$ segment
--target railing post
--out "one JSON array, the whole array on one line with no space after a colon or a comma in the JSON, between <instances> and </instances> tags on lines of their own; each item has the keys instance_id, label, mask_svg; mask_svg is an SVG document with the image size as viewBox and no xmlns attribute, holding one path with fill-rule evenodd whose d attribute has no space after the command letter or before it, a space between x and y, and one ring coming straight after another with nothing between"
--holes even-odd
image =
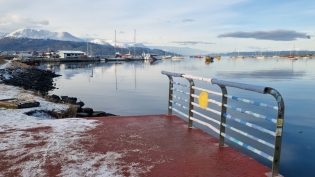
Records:
<instances>
[{"instance_id":1,"label":"railing post","mask_svg":"<svg viewBox=\"0 0 315 177\"><path fill-rule=\"evenodd\" d=\"M226 121L226 118L222 115L226 113L226 109L228 109L223 105L226 104L227 104L227 98L223 95L227 94L227 90L225 86L223 85L219 85L221 89L222 93L222 99L221 112L220 127L219 142L219 146L224 146L224 136L222 136L222 133L225 133L225 126L223 126L223 122L225 125Z\"/></svg>"},{"instance_id":2,"label":"railing post","mask_svg":"<svg viewBox=\"0 0 315 177\"><path fill-rule=\"evenodd\" d=\"M186 79L189 81L190 85L190 89L189 104L189 112L188 116L189 114L188 121L188 128L192 128L193 127L193 123L191 119L189 118L193 117L193 111L192 113L193 107L192 101L193 103L194 101L194 97L191 95L194 94L194 89L192 88L194 85L194 81L191 79Z\"/></svg>"},{"instance_id":3,"label":"railing post","mask_svg":"<svg viewBox=\"0 0 315 177\"><path fill-rule=\"evenodd\" d=\"M278 91L272 88L267 88L266 93L270 94L276 99L278 106L277 122L276 127L276 134L275 141L274 146L275 144L274 151L272 167L272 172L271 176L274 177L279 175L280 157L281 152L282 136L284 120L284 112L285 108L284 101L282 97Z\"/></svg>"},{"instance_id":4,"label":"railing post","mask_svg":"<svg viewBox=\"0 0 315 177\"><path fill-rule=\"evenodd\" d=\"M173 89L173 82L172 84L173 80L172 76L167 75L169 78L169 91L168 106L168 114L169 116L172 115L172 109L169 108L172 107L172 101L171 103L173 92L172 87Z\"/></svg>"}]
</instances>

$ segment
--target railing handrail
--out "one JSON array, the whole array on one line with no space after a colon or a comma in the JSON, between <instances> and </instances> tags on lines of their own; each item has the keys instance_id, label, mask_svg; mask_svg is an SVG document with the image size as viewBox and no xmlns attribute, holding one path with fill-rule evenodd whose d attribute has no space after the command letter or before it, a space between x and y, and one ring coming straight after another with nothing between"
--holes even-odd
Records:
<instances>
[{"instance_id":1,"label":"railing handrail","mask_svg":"<svg viewBox=\"0 0 315 177\"><path fill-rule=\"evenodd\" d=\"M188 127L192 128L192 120L208 127L217 133L219 133L219 145L224 146L224 138L230 139L232 141L272 161L272 171L270 176L277 176L279 171L279 165L281 148L284 116L284 102L282 97L279 92L275 89L268 87L254 85L222 80L214 78L207 78L162 70L161 73L168 76L170 81L169 84L169 100L168 105L169 111L169 115L171 115L173 110L188 119ZM267 104L242 98L236 96L228 95L226 87L231 87L245 90L263 94L270 94L277 100L277 106L274 106ZM225 133L225 128L229 128L236 132L253 139L270 147L274 146L273 156L269 155L242 142ZM259 118L271 121L276 124L276 128L275 132L237 118L227 113L227 108ZM228 98L262 107L270 108L277 111L278 114L276 119L271 117L252 112L226 103ZM272 135L275 137L275 142L272 144L233 127L226 123L226 118L230 119L253 128ZM221 112L210 108L208 108L208 103L205 107L194 102L194 98L199 99L199 96L194 94L194 90L210 93L222 97L222 101L221 103L212 99L208 99L206 94L206 102L215 104L221 108ZM201 88L194 86L194 80L201 81L217 85L221 88L221 93ZM194 107L198 107L214 113L221 116L220 121L219 121L193 110ZM220 123L220 129L215 128L210 124L197 119L193 117L193 113L209 120L214 121L214 123ZM178 77L187 79L189 82L191 86L173 81L172 77ZM188 94L190 98L189 101L181 97L175 95L172 91ZM175 84L184 87L190 87L190 93L172 87ZM188 110L188 115L172 107L172 104ZM176 102L172 100L172 98L179 99L190 104L188 107Z\"/></svg>"}]
</instances>

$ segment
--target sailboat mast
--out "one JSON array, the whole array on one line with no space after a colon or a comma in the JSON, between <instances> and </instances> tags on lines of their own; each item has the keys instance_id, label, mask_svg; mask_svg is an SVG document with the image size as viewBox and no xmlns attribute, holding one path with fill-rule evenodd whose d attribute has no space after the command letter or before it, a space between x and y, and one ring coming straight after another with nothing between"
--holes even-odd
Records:
<instances>
[{"instance_id":1,"label":"sailboat mast","mask_svg":"<svg viewBox=\"0 0 315 177\"><path fill-rule=\"evenodd\" d=\"M114 48L115 46L115 55L116 53L116 29L115 32L115 41L114 46L115 44Z\"/></svg>"},{"instance_id":2,"label":"sailboat mast","mask_svg":"<svg viewBox=\"0 0 315 177\"><path fill-rule=\"evenodd\" d=\"M135 51L136 39L136 30L134 30L134 58L136 55Z\"/></svg>"},{"instance_id":3,"label":"sailboat mast","mask_svg":"<svg viewBox=\"0 0 315 177\"><path fill-rule=\"evenodd\" d=\"M87 41L87 49L86 52L87 50L86 55L88 58L88 39Z\"/></svg>"}]
</instances>

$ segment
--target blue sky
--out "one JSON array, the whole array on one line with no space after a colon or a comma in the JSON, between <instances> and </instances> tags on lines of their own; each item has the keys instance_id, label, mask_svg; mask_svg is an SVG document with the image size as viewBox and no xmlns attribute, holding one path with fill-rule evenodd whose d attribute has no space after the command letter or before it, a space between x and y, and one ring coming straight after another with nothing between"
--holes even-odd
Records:
<instances>
[{"instance_id":1,"label":"blue sky","mask_svg":"<svg viewBox=\"0 0 315 177\"><path fill-rule=\"evenodd\" d=\"M0 33L8 33L20 28L42 29L59 32L66 31L77 37L84 38L114 39L114 31L117 30L117 41L130 42L134 40L134 30L138 31L136 41L149 46L178 46L195 48L211 52L247 51L288 50L292 49L315 50L315 1L311 0L223 0L193 0L160 0L156 1L142 0L58 0L51 1L42 0L0 0ZM305 36L311 36L310 40Z\"/></svg>"}]
</instances>

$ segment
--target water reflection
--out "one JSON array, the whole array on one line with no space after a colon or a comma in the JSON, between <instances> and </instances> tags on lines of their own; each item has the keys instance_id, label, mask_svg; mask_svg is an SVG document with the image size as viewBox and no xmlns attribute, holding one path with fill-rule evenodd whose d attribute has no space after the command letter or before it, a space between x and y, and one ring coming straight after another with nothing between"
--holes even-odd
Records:
<instances>
[{"instance_id":1,"label":"water reflection","mask_svg":"<svg viewBox=\"0 0 315 177\"><path fill-rule=\"evenodd\" d=\"M283 70L282 70L278 69L279 70L267 70L247 71L232 71L234 72L228 71L218 71L216 75L216 76L221 77L232 79L245 78L249 78L256 79L254 78L262 79L266 79L270 81L277 80L297 79L300 78L304 77L306 74L306 72L304 71Z\"/></svg>"}]
</instances>

